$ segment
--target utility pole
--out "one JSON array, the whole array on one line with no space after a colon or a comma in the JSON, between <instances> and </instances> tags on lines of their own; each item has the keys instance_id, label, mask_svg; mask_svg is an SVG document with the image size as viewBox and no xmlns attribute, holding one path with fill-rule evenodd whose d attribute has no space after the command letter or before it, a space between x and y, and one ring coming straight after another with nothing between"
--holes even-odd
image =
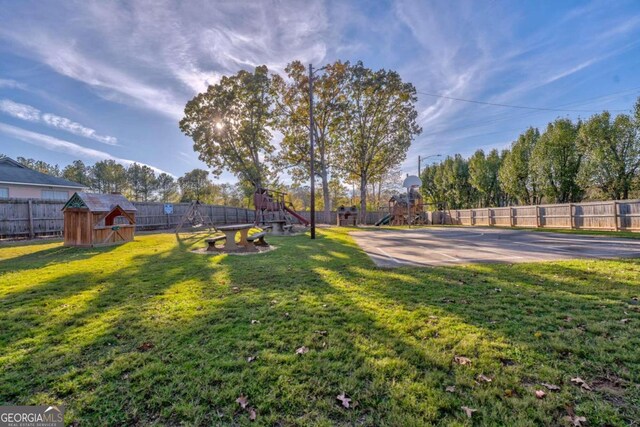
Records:
<instances>
[{"instance_id":1,"label":"utility pole","mask_svg":"<svg viewBox=\"0 0 640 427\"><path fill-rule=\"evenodd\" d=\"M435 154L437 155L432 155L424 157L418 156L418 175L420 178L421 174L421 161L433 157L441 157L441 154Z\"/></svg>"},{"instance_id":2,"label":"utility pole","mask_svg":"<svg viewBox=\"0 0 640 427\"><path fill-rule=\"evenodd\" d=\"M309 64L309 110L310 122L309 126L310 154L310 199L310 233L311 239L316 239L315 226L315 168L314 161L315 157L314 152L314 127L313 104L313 69L312 64Z\"/></svg>"}]
</instances>

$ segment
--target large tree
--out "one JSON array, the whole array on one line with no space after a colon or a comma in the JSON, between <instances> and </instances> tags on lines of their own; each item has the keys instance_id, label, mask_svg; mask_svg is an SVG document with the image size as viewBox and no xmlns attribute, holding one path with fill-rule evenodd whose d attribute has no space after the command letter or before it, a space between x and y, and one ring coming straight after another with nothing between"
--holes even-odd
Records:
<instances>
[{"instance_id":1,"label":"large tree","mask_svg":"<svg viewBox=\"0 0 640 427\"><path fill-rule=\"evenodd\" d=\"M506 155L500 168L499 177L501 186L511 199L516 199L518 203L522 205L535 204L539 202L539 194L536 182L533 178L531 160L533 150L537 143L540 136L539 130L531 127L517 138L519 139L513 143L510 150Z\"/></svg>"},{"instance_id":2,"label":"large tree","mask_svg":"<svg viewBox=\"0 0 640 427\"><path fill-rule=\"evenodd\" d=\"M17 161L22 164L30 168L39 172L58 177L62 174L58 165L53 165L41 160L36 160L31 158L17 157Z\"/></svg>"},{"instance_id":3,"label":"large tree","mask_svg":"<svg viewBox=\"0 0 640 427\"><path fill-rule=\"evenodd\" d=\"M250 183L255 187L263 187L273 175L264 159L274 151L269 127L272 123L275 94L273 80L266 66L259 66L252 73L243 70L232 76L222 78L220 83L209 86L206 92L199 94L186 104L184 117L180 122L180 130L194 140L194 150L199 153L199 158L212 168L211 173L217 177L225 170L232 172L241 180Z\"/></svg>"},{"instance_id":4,"label":"large tree","mask_svg":"<svg viewBox=\"0 0 640 427\"><path fill-rule=\"evenodd\" d=\"M606 198L613 199L627 199L640 163L640 123L634 123L634 119L628 115L623 114L619 115L612 120L610 113L605 111L592 117L584 123L579 132L579 144L585 155L585 161L581 173L581 180L586 186L595 187L601 191ZM640 99L636 105L636 117L640 118Z\"/></svg>"},{"instance_id":5,"label":"large tree","mask_svg":"<svg viewBox=\"0 0 640 427\"><path fill-rule=\"evenodd\" d=\"M557 203L577 202L581 200L584 192L578 182L578 175L581 165L583 156L577 145L577 137L581 123L575 124L570 119L557 119L553 122L549 123L545 131L540 137L532 153L532 171L539 187L548 202Z\"/></svg>"},{"instance_id":6,"label":"large tree","mask_svg":"<svg viewBox=\"0 0 640 427\"><path fill-rule=\"evenodd\" d=\"M166 173L162 173L158 175L156 182L157 182L157 190L160 201L165 202L170 202L175 200L178 193L178 186L173 176Z\"/></svg>"},{"instance_id":7,"label":"large tree","mask_svg":"<svg viewBox=\"0 0 640 427\"><path fill-rule=\"evenodd\" d=\"M89 187L91 186L91 168L86 165L82 160L74 160L73 162L65 167L62 172L62 177L71 181L79 183Z\"/></svg>"},{"instance_id":8,"label":"large tree","mask_svg":"<svg viewBox=\"0 0 640 427\"><path fill-rule=\"evenodd\" d=\"M178 179L178 184L181 190L181 202L200 201L206 201L211 192L211 183L208 178L208 173L206 170L198 169L194 169Z\"/></svg>"},{"instance_id":9,"label":"large tree","mask_svg":"<svg viewBox=\"0 0 640 427\"><path fill-rule=\"evenodd\" d=\"M125 167L113 160L105 160L95 163L91 169L92 183L91 188L96 191L102 193L123 193L127 188L127 173Z\"/></svg>"},{"instance_id":10,"label":"large tree","mask_svg":"<svg viewBox=\"0 0 640 427\"><path fill-rule=\"evenodd\" d=\"M495 149L485 156L484 150L477 150L469 160L469 182L478 192L478 200L480 207L500 206L501 202L501 191L499 185L498 176L501 160L500 153Z\"/></svg>"},{"instance_id":11,"label":"large tree","mask_svg":"<svg viewBox=\"0 0 640 427\"><path fill-rule=\"evenodd\" d=\"M127 175L130 192L135 201L149 201L157 186L157 180L154 172L149 166L133 163L127 170Z\"/></svg>"},{"instance_id":12,"label":"large tree","mask_svg":"<svg viewBox=\"0 0 640 427\"><path fill-rule=\"evenodd\" d=\"M309 77L307 68L299 61L294 61L285 68L287 79L275 78L278 95L276 128L283 134L281 148L276 157L276 164L287 168L296 182L309 179L310 164L309 129ZM348 65L339 61L324 67L325 72L314 78L314 124L313 128L314 140L314 165L317 176L321 181L325 216L328 217L331 207L331 201L329 185L337 150L339 145L336 131L344 109L344 89L346 73Z\"/></svg>"},{"instance_id":13,"label":"large tree","mask_svg":"<svg viewBox=\"0 0 640 427\"><path fill-rule=\"evenodd\" d=\"M381 176L406 158L406 153L414 136L422 132L416 121L417 113L415 106L417 101L416 90L412 84L403 82L398 73L393 71L380 70L375 72L358 63L348 68L345 90L346 101L345 116L340 125L340 168L348 175L358 177L360 190L360 206L363 222L366 215L367 197L367 189L370 179Z\"/></svg>"}]
</instances>

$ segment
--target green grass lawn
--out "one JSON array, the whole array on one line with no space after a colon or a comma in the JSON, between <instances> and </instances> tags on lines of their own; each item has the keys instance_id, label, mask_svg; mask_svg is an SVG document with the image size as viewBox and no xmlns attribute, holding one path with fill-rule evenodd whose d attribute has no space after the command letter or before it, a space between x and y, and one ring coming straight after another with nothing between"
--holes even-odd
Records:
<instances>
[{"instance_id":1,"label":"green grass lawn","mask_svg":"<svg viewBox=\"0 0 640 427\"><path fill-rule=\"evenodd\" d=\"M0 247L0 404L66 404L66 422L82 426L117 425L309 425L418 426L432 424L455 425L569 425L568 416L585 417L588 425L628 425L640 420L640 309L633 298L640 296L640 260L586 261L387 270L376 268L348 235L346 229L324 229L313 242L307 236L268 238L278 249L253 256L211 256L188 252L191 247L203 247L202 240L187 237L179 242L172 234L145 235L124 246L88 250L62 247L58 241ZM344 392L352 401L347 409L335 398ZM235 401L242 395L249 399L245 410ZM577 376L586 382L585 388L570 380ZM462 407L476 409L469 419ZM536 389L547 393L542 399L536 398ZM295 354L303 345L309 352ZM252 424L249 407L257 416ZM560 387L553 391L541 383Z\"/></svg>"}]
</instances>

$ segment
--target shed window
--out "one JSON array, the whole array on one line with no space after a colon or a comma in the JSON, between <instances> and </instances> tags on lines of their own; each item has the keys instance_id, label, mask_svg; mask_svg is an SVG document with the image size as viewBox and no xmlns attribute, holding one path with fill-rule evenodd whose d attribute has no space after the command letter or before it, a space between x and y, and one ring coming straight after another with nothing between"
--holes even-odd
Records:
<instances>
[{"instance_id":1,"label":"shed window","mask_svg":"<svg viewBox=\"0 0 640 427\"><path fill-rule=\"evenodd\" d=\"M0 187L0 199L5 198L9 198L9 189L5 187Z\"/></svg>"},{"instance_id":2,"label":"shed window","mask_svg":"<svg viewBox=\"0 0 640 427\"><path fill-rule=\"evenodd\" d=\"M42 190L42 199L53 200L62 200L66 201L69 197L68 192L66 191L43 190Z\"/></svg>"}]
</instances>

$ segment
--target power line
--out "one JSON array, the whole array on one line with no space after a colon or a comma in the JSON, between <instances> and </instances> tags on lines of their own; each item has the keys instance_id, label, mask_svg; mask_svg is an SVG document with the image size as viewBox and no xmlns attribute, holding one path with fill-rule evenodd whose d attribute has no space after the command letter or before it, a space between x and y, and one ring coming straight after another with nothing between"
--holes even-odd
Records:
<instances>
[{"instance_id":1,"label":"power line","mask_svg":"<svg viewBox=\"0 0 640 427\"><path fill-rule=\"evenodd\" d=\"M419 91L417 93L428 96L446 99L463 102L485 105L513 108L530 110L543 111L568 112L575 112L590 113L599 112L602 110L589 110L567 109L550 108L540 107L534 107L518 105L505 104L474 100L459 98L436 94ZM614 112L628 111L622 109L620 110L608 110Z\"/></svg>"}]
</instances>

